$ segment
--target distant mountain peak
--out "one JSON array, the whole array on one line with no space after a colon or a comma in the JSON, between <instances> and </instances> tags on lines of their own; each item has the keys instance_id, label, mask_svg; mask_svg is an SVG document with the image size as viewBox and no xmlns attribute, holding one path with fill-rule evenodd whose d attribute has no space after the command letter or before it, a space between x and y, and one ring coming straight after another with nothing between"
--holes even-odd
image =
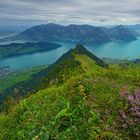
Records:
<instances>
[{"instance_id":1,"label":"distant mountain peak","mask_svg":"<svg viewBox=\"0 0 140 140\"><path fill-rule=\"evenodd\" d=\"M132 30L129 28L123 25L118 25L120 26L116 26L110 29L110 33L113 41L115 40L123 42L121 41L124 41L126 42L133 41L137 40L137 35L138 33L133 30Z\"/></svg>"},{"instance_id":2,"label":"distant mountain peak","mask_svg":"<svg viewBox=\"0 0 140 140\"><path fill-rule=\"evenodd\" d=\"M131 30L127 27L123 25L119 25L112 28L112 29L125 30L129 31Z\"/></svg>"},{"instance_id":3,"label":"distant mountain peak","mask_svg":"<svg viewBox=\"0 0 140 140\"><path fill-rule=\"evenodd\" d=\"M58 26L63 26L58 24L53 23L49 23L44 26L49 26L53 27Z\"/></svg>"}]
</instances>

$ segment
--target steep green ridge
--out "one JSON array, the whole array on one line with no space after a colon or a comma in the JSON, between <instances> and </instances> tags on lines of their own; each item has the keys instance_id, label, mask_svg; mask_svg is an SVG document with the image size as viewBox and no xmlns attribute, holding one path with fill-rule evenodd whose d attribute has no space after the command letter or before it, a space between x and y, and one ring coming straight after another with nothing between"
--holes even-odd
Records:
<instances>
[{"instance_id":1,"label":"steep green ridge","mask_svg":"<svg viewBox=\"0 0 140 140\"><path fill-rule=\"evenodd\" d=\"M21 55L30 54L38 52L41 52L53 50L59 48L61 45L55 43L43 42L31 43L33 42L28 42L24 43L13 43L6 45L0 45L0 57L4 58L16 56Z\"/></svg>"},{"instance_id":2,"label":"steep green ridge","mask_svg":"<svg viewBox=\"0 0 140 140\"><path fill-rule=\"evenodd\" d=\"M140 91L139 87L140 75L140 64L132 64L120 66L109 66L102 61L97 59L92 59L94 55L90 56L88 51L85 52L85 48L79 44L76 48L71 50L60 58L58 61L48 68L33 77L38 79L38 84L44 82L49 82L49 87L47 83L46 88L35 93L24 99L19 102L18 97L16 101L11 98L8 99L5 105L6 114L0 114L0 139L5 140L26 140L30 139L37 140L102 140L112 140L116 139L119 140L124 139L133 140L139 140L140 134L139 107L140 109ZM46 80L49 75L49 80L42 81L39 77L43 77L43 74Z\"/></svg>"},{"instance_id":3,"label":"steep green ridge","mask_svg":"<svg viewBox=\"0 0 140 140\"><path fill-rule=\"evenodd\" d=\"M50 85L59 84L63 83L64 82L73 76L80 75L78 74L83 74L86 72L88 72L88 69L86 71L82 66L83 62L82 60L77 59L76 55L80 55L80 56L84 55L89 59L91 60L90 63L90 65L94 66L95 64L99 66L99 69L102 69L103 66L105 68L109 66L103 61L97 57L95 56L87 50L81 45L77 45L75 49L72 49L65 54L60 58L53 64L47 68L34 75L33 76L31 79L24 82L17 83L15 86L10 88L5 91L4 90L5 96L5 97L1 97L1 99L6 97L8 95L10 95L11 91L14 91L14 88L22 87L24 90L26 94L28 92L32 93L50 86ZM87 62L84 62L88 64L89 62L87 59ZM91 71L89 72L92 72L92 68ZM22 92L24 91L20 91ZM23 94L25 93L21 93ZM88 65L87 67L88 68Z\"/></svg>"}]
</instances>

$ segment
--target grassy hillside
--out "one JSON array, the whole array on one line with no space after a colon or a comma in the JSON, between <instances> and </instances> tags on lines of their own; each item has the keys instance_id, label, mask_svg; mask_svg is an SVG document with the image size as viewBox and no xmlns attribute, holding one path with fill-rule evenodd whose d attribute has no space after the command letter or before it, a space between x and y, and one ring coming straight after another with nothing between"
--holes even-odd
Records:
<instances>
[{"instance_id":1,"label":"grassy hillside","mask_svg":"<svg viewBox=\"0 0 140 140\"><path fill-rule=\"evenodd\" d=\"M17 72L14 72L10 74L9 75L2 78L0 78L0 93L8 88L9 88L20 82L25 81L29 79L31 79L32 75L35 75L33 74L37 73L43 69L47 67L48 66L38 66L40 67L35 67L21 71Z\"/></svg>"},{"instance_id":2,"label":"grassy hillside","mask_svg":"<svg viewBox=\"0 0 140 140\"><path fill-rule=\"evenodd\" d=\"M9 91L14 91L15 88L19 88L21 87L24 89L25 93L34 93L41 89L44 89L52 85L59 85L63 83L70 78L84 73L87 71L82 65L86 63L82 60L76 58L76 56L80 56L85 55L87 59L87 64L92 65L93 65L92 68L95 65L101 68L101 67L105 67L105 69L108 65L103 61L92 54L83 47L84 46L79 45L74 49L72 49L65 54L60 58L53 64L48 67L49 68L44 69L38 73L33 75L33 77L25 82L24 81L16 84L16 85L5 91L4 92L6 97L8 95L9 97ZM20 94L24 94L22 90ZM89 63L88 61L89 59ZM4 98L3 96L2 98Z\"/></svg>"},{"instance_id":3,"label":"grassy hillside","mask_svg":"<svg viewBox=\"0 0 140 140\"><path fill-rule=\"evenodd\" d=\"M0 115L0 139L5 140L31 140L79 140L107 140L111 139L122 140L139 140L140 134L140 90L139 86L140 76L140 64L132 64L120 66L114 66L102 67L93 59L88 55L81 53L75 53L74 49L72 62L79 62L77 68L77 65L71 69L67 67L61 68L62 72L60 75L59 69L62 64L66 64L68 62L67 66L73 66L68 63L71 57L66 57L65 61L60 61L63 57L55 64L59 76L65 72L71 71L70 77L64 79L58 83L50 83L49 86L42 90L40 90L34 94L20 101L9 98L7 107L7 112ZM42 74L45 72L44 70L38 74ZM55 68L54 66L49 69ZM75 67L77 69L74 71Z\"/></svg>"}]
</instances>

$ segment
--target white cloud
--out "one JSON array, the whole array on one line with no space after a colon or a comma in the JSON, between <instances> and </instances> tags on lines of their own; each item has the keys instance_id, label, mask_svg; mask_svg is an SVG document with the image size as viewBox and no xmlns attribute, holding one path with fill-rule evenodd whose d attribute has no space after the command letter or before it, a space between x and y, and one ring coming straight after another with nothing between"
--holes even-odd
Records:
<instances>
[{"instance_id":1,"label":"white cloud","mask_svg":"<svg viewBox=\"0 0 140 140\"><path fill-rule=\"evenodd\" d=\"M6 1L0 0L0 20L3 21L8 21L10 24L10 21L22 21L33 22L37 21L44 22L44 23L49 21L50 22L63 23L67 24L72 23L85 24L83 23L96 24L125 24L136 23L140 21L140 0L97 0L45 0L4 0Z\"/></svg>"}]
</instances>

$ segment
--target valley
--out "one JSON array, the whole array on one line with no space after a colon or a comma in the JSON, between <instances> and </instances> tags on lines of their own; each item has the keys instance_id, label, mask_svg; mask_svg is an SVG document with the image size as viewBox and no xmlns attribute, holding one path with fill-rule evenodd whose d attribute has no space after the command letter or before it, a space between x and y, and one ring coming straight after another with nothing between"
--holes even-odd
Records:
<instances>
[{"instance_id":1,"label":"valley","mask_svg":"<svg viewBox=\"0 0 140 140\"><path fill-rule=\"evenodd\" d=\"M4 66L6 67L1 67L0 70L0 78L2 78L6 76L11 72L8 70L9 66Z\"/></svg>"},{"instance_id":2,"label":"valley","mask_svg":"<svg viewBox=\"0 0 140 140\"><path fill-rule=\"evenodd\" d=\"M20 82L25 81L28 79L30 79L32 75L38 72L47 67L47 65L43 65L43 66L34 67L26 69L16 71L10 72L12 71L7 70L7 68L2 68L4 69L0 70L0 93L1 93L8 88L9 88L15 85Z\"/></svg>"}]
</instances>

